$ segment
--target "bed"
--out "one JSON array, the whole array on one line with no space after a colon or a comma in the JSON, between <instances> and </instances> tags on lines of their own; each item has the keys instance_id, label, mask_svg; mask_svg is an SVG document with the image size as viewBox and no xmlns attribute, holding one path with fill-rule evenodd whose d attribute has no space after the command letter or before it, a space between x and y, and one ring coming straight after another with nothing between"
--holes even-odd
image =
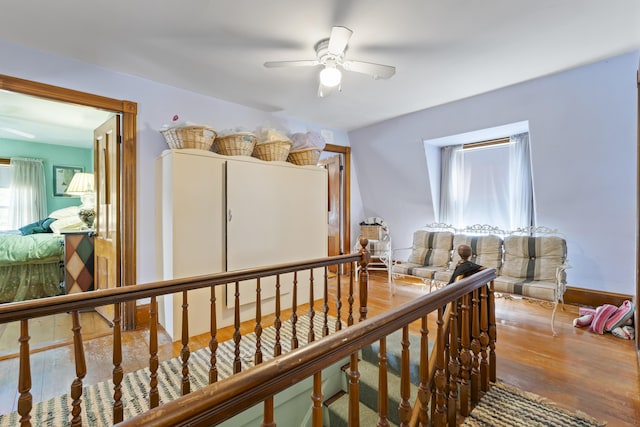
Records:
<instances>
[{"instance_id":1,"label":"bed","mask_svg":"<svg viewBox=\"0 0 640 427\"><path fill-rule=\"evenodd\" d=\"M0 232L0 303L14 302L59 295L64 293L64 237L58 234L50 233L42 233L23 235L18 231Z\"/></svg>"}]
</instances>

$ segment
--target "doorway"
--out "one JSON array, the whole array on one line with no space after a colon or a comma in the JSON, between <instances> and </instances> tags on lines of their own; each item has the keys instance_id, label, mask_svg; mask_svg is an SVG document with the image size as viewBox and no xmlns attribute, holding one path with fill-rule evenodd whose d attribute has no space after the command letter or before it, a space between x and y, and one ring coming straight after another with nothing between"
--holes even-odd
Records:
<instances>
[{"instance_id":1,"label":"doorway","mask_svg":"<svg viewBox=\"0 0 640 427\"><path fill-rule=\"evenodd\" d=\"M136 284L136 131L137 104L131 101L115 99L4 75L0 75L0 90L15 92L51 100L91 107L115 113L121 117L121 129L122 135L120 143L121 165L120 185L121 191L120 204L121 220L118 232L121 237L117 250L119 254L119 271L115 273L117 286L127 286ZM135 301L124 304L122 316L124 329L133 329L135 325Z\"/></svg>"},{"instance_id":2,"label":"doorway","mask_svg":"<svg viewBox=\"0 0 640 427\"><path fill-rule=\"evenodd\" d=\"M329 172L328 221L329 249L328 256L338 255L351 252L350 231L350 165L351 147L330 144L326 144L324 151L328 153L335 153L336 155L320 162L326 166ZM342 274L348 274L345 264L345 270Z\"/></svg>"}]
</instances>

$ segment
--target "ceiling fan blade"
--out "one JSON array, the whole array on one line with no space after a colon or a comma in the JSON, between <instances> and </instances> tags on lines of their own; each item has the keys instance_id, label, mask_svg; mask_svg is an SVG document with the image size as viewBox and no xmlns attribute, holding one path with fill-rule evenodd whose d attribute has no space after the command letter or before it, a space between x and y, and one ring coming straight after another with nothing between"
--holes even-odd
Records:
<instances>
[{"instance_id":1,"label":"ceiling fan blade","mask_svg":"<svg viewBox=\"0 0 640 427\"><path fill-rule=\"evenodd\" d=\"M341 91L340 85L330 87L326 86L321 83L319 83L317 95L319 97L326 97L337 91Z\"/></svg>"},{"instance_id":2,"label":"ceiling fan blade","mask_svg":"<svg viewBox=\"0 0 640 427\"><path fill-rule=\"evenodd\" d=\"M391 77L395 74L396 69L392 66L366 62L360 61L344 61L342 65L346 70L366 74L371 76L375 79L387 79Z\"/></svg>"},{"instance_id":3,"label":"ceiling fan blade","mask_svg":"<svg viewBox=\"0 0 640 427\"><path fill-rule=\"evenodd\" d=\"M295 61L268 61L264 63L264 67L269 68L288 67L311 66L320 65L319 61L315 60L299 60Z\"/></svg>"},{"instance_id":4,"label":"ceiling fan blade","mask_svg":"<svg viewBox=\"0 0 640 427\"><path fill-rule=\"evenodd\" d=\"M333 26L332 29L327 48L328 52L334 55L338 56L344 53L350 38L353 33L353 31L345 27L339 26Z\"/></svg>"}]
</instances>

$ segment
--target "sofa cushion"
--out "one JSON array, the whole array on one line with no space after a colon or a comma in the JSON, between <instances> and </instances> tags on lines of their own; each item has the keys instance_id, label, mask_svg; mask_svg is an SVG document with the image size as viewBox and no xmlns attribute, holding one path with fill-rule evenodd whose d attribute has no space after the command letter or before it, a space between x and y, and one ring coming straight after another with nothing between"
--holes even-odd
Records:
<instances>
[{"instance_id":1,"label":"sofa cushion","mask_svg":"<svg viewBox=\"0 0 640 427\"><path fill-rule=\"evenodd\" d=\"M494 280L494 291L500 293L505 293L518 295L549 301L555 301L556 299L555 293L557 286L555 281L524 281L519 278L515 278L503 275L499 275Z\"/></svg>"},{"instance_id":2,"label":"sofa cushion","mask_svg":"<svg viewBox=\"0 0 640 427\"><path fill-rule=\"evenodd\" d=\"M487 268L495 268L500 275L499 270L502 264L502 238L495 235L477 235L455 234L453 241L453 251L452 260L449 268L452 272L461 258L460 257L457 250L460 245L464 244L470 246L472 253L469 261L483 266Z\"/></svg>"},{"instance_id":3,"label":"sofa cushion","mask_svg":"<svg viewBox=\"0 0 640 427\"><path fill-rule=\"evenodd\" d=\"M427 266L447 267L450 257L453 240L453 233L448 231L433 232L424 230L419 230L414 233L413 238L412 251L407 262Z\"/></svg>"},{"instance_id":4,"label":"sofa cushion","mask_svg":"<svg viewBox=\"0 0 640 427\"><path fill-rule=\"evenodd\" d=\"M420 264L412 263L408 262L404 262L400 264L396 264L392 266L392 273L396 274L407 275L414 275L414 269L424 267Z\"/></svg>"},{"instance_id":5,"label":"sofa cushion","mask_svg":"<svg viewBox=\"0 0 640 427\"><path fill-rule=\"evenodd\" d=\"M453 273L453 269L448 269L436 271L434 274L433 279L438 282L444 283L448 283Z\"/></svg>"},{"instance_id":6,"label":"sofa cushion","mask_svg":"<svg viewBox=\"0 0 640 427\"><path fill-rule=\"evenodd\" d=\"M504 240L504 262L502 267L501 274L521 281L526 280L534 280L549 281L555 283L556 279L557 269L565 262L567 253L566 242L563 238L555 236L543 236L539 237L519 236L507 236Z\"/></svg>"},{"instance_id":7,"label":"sofa cushion","mask_svg":"<svg viewBox=\"0 0 640 427\"><path fill-rule=\"evenodd\" d=\"M367 246L368 251L370 252L371 256L376 257L383 256L387 256L390 249L391 243L389 240L369 240ZM362 248L359 242L357 242L355 246L355 250L358 251Z\"/></svg>"}]
</instances>

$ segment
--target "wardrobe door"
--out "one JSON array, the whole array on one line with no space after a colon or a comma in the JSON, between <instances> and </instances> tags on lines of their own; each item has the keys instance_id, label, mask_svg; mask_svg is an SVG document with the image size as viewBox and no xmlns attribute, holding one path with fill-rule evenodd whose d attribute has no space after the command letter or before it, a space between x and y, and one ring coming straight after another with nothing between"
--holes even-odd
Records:
<instances>
[{"instance_id":1,"label":"wardrobe door","mask_svg":"<svg viewBox=\"0 0 640 427\"><path fill-rule=\"evenodd\" d=\"M157 182L158 220L157 224L159 279L164 280L223 272L225 266L224 255L225 233L224 180L225 161L212 153L201 150L166 150L157 162ZM210 289L204 288L188 291L189 317L189 331L192 336L208 332L210 321ZM182 323L182 293L160 297L159 312L160 323L175 341L180 339Z\"/></svg>"},{"instance_id":2,"label":"wardrobe door","mask_svg":"<svg viewBox=\"0 0 640 427\"><path fill-rule=\"evenodd\" d=\"M246 161L229 161L227 165L227 271L320 258L327 256L327 174L324 168L304 167L277 162L264 162L251 159ZM261 295L264 300L276 294L273 283L265 283ZM292 274L282 278L282 294L291 290ZM308 293L306 275L299 275L301 298ZM242 292L241 304L248 300L255 301L255 291L252 296ZM318 276L314 278L316 284L322 283L322 277ZM227 298L227 306L234 303Z\"/></svg>"}]
</instances>

